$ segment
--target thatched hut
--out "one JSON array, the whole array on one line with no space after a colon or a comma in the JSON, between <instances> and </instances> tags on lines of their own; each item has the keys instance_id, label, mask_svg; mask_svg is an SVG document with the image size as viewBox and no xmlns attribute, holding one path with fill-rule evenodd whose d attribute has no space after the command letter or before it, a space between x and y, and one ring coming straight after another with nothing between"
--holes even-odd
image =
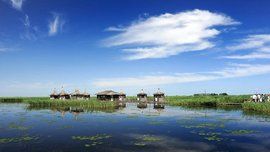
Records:
<instances>
[{"instance_id":1,"label":"thatched hut","mask_svg":"<svg viewBox=\"0 0 270 152\"><path fill-rule=\"evenodd\" d=\"M70 99L70 97L71 99L70 94L66 93L63 89L62 87L62 91L60 92L60 96L59 94L61 100L63 100Z\"/></svg>"},{"instance_id":2,"label":"thatched hut","mask_svg":"<svg viewBox=\"0 0 270 152\"><path fill-rule=\"evenodd\" d=\"M157 92L153 94L154 98L154 108L164 108L165 106L165 93L161 92L159 88Z\"/></svg>"},{"instance_id":3,"label":"thatched hut","mask_svg":"<svg viewBox=\"0 0 270 152\"><path fill-rule=\"evenodd\" d=\"M123 101L126 100L126 94L124 92L120 92L119 95L119 101Z\"/></svg>"},{"instance_id":4,"label":"thatched hut","mask_svg":"<svg viewBox=\"0 0 270 152\"><path fill-rule=\"evenodd\" d=\"M137 99L138 101L147 102L147 95L143 90L143 88L140 93L137 94Z\"/></svg>"},{"instance_id":5,"label":"thatched hut","mask_svg":"<svg viewBox=\"0 0 270 152\"><path fill-rule=\"evenodd\" d=\"M80 90L76 89L75 90L71 95L71 98L74 99L84 99L84 97L83 93L80 92Z\"/></svg>"},{"instance_id":6,"label":"thatched hut","mask_svg":"<svg viewBox=\"0 0 270 152\"><path fill-rule=\"evenodd\" d=\"M139 103L137 105L138 108L147 108L147 95L143 90L143 88L140 93L137 94L137 99Z\"/></svg>"},{"instance_id":7,"label":"thatched hut","mask_svg":"<svg viewBox=\"0 0 270 152\"><path fill-rule=\"evenodd\" d=\"M56 89L54 89L50 95L50 99L59 99L60 97L60 96L56 91Z\"/></svg>"},{"instance_id":8,"label":"thatched hut","mask_svg":"<svg viewBox=\"0 0 270 152\"><path fill-rule=\"evenodd\" d=\"M95 95L97 95L97 99L99 100L108 101L119 101L120 93L110 90L107 90L100 92Z\"/></svg>"},{"instance_id":9,"label":"thatched hut","mask_svg":"<svg viewBox=\"0 0 270 152\"><path fill-rule=\"evenodd\" d=\"M85 91L83 94L83 98L87 100L91 99L90 98L90 94Z\"/></svg>"}]
</instances>

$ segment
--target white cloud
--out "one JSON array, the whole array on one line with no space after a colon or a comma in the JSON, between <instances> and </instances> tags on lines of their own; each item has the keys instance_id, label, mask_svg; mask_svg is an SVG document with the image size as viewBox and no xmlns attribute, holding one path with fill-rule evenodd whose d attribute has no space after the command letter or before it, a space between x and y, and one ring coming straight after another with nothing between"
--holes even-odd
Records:
<instances>
[{"instance_id":1,"label":"white cloud","mask_svg":"<svg viewBox=\"0 0 270 152\"><path fill-rule=\"evenodd\" d=\"M54 88L61 89L62 85L65 89L68 88L72 88L73 86L73 85L65 83L59 84L61 83L49 82L20 82L14 81L16 82L10 82L7 84L6 85L2 84L4 87L5 85L7 89L21 89L30 90L37 89L35 90L45 89L50 90Z\"/></svg>"},{"instance_id":2,"label":"white cloud","mask_svg":"<svg viewBox=\"0 0 270 152\"><path fill-rule=\"evenodd\" d=\"M236 59L269 59L270 57L270 34L262 34L258 35L249 35L248 37L241 40L238 40L238 44L232 46L226 47L230 50L236 51L238 50L247 51L251 51L251 53L242 55L232 55L226 56L223 58Z\"/></svg>"},{"instance_id":3,"label":"white cloud","mask_svg":"<svg viewBox=\"0 0 270 152\"><path fill-rule=\"evenodd\" d=\"M265 74L270 73L270 64L262 65L258 64L254 65L246 64L234 64L229 67L219 71L214 71L202 73L177 73L173 75L146 76L136 77L122 78L100 79L96 81L95 81L93 85L99 87L116 87L137 86L145 86L162 85L169 84L184 83L193 82L206 81L219 79L230 78L242 77L256 75Z\"/></svg>"},{"instance_id":4,"label":"white cloud","mask_svg":"<svg viewBox=\"0 0 270 152\"><path fill-rule=\"evenodd\" d=\"M26 31L19 36L23 39L32 40L36 40L38 37L38 28L34 26L31 25L30 20L28 15L26 14L23 20L22 20L25 30Z\"/></svg>"},{"instance_id":5,"label":"white cloud","mask_svg":"<svg viewBox=\"0 0 270 152\"><path fill-rule=\"evenodd\" d=\"M0 52L6 52L10 50L9 48L0 48Z\"/></svg>"},{"instance_id":6,"label":"white cloud","mask_svg":"<svg viewBox=\"0 0 270 152\"><path fill-rule=\"evenodd\" d=\"M106 31L124 31L126 30L122 27L109 27L104 30Z\"/></svg>"},{"instance_id":7,"label":"white cloud","mask_svg":"<svg viewBox=\"0 0 270 152\"><path fill-rule=\"evenodd\" d=\"M126 27L109 27L107 31L117 31L121 33L119 33L105 40L104 39L104 44L109 47L116 46L122 46L126 48L122 49L126 52L131 53L126 59L132 60L150 58L162 58L178 54L183 52L196 51L204 50L215 46L215 43L210 41L211 38L214 38L222 32L217 29L213 27L222 26L235 25L240 23L235 21L231 18L223 14L215 13L204 10L200 10L196 9L196 10L189 11L172 14L168 13L157 16L149 17L145 19L141 19L137 21Z\"/></svg>"},{"instance_id":8,"label":"white cloud","mask_svg":"<svg viewBox=\"0 0 270 152\"><path fill-rule=\"evenodd\" d=\"M270 53L263 53L256 52L252 53L244 55L236 55L224 56L224 58L231 59L270 59Z\"/></svg>"},{"instance_id":9,"label":"white cloud","mask_svg":"<svg viewBox=\"0 0 270 152\"><path fill-rule=\"evenodd\" d=\"M26 0L10 0L12 7L18 10L21 10L22 8L23 2Z\"/></svg>"},{"instance_id":10,"label":"white cloud","mask_svg":"<svg viewBox=\"0 0 270 152\"><path fill-rule=\"evenodd\" d=\"M62 18L59 14L55 13L53 13L53 17L52 20L49 21L49 26L48 24L49 30L48 34L49 36L53 36L56 35L59 31L60 33L62 29L64 24L65 24L64 20Z\"/></svg>"},{"instance_id":11,"label":"white cloud","mask_svg":"<svg viewBox=\"0 0 270 152\"><path fill-rule=\"evenodd\" d=\"M29 16L27 15L25 15L25 19L24 19L23 23L25 27L30 27L30 23Z\"/></svg>"}]
</instances>

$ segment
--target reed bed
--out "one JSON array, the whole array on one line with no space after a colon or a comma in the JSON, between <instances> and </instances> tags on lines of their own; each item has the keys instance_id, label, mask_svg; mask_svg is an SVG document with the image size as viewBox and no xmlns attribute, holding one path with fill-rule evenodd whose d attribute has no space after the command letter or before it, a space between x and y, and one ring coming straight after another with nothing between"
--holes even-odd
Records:
<instances>
[{"instance_id":1,"label":"reed bed","mask_svg":"<svg viewBox=\"0 0 270 152\"><path fill-rule=\"evenodd\" d=\"M37 99L27 98L23 100L24 103L28 103L31 107L49 107L53 108L62 107L79 107L88 109L92 108L101 109L108 109L116 107L114 102L106 101L107 102L98 101L94 98L90 98L90 100L52 100L48 98L39 98Z\"/></svg>"},{"instance_id":2,"label":"reed bed","mask_svg":"<svg viewBox=\"0 0 270 152\"><path fill-rule=\"evenodd\" d=\"M10 98L12 97L5 98L1 97L3 98L0 98L0 103L19 103L23 102L23 99L21 98Z\"/></svg>"},{"instance_id":3,"label":"reed bed","mask_svg":"<svg viewBox=\"0 0 270 152\"><path fill-rule=\"evenodd\" d=\"M226 106L235 107L239 106L245 111L252 111L266 114L270 114L270 103L264 103L244 102L250 99L250 95L235 95L223 96L217 95L219 96L166 96L166 104L173 106L196 107L208 107L213 108L217 107L217 108ZM106 102L102 101L98 101L95 97L91 97L90 100L52 100L47 97L17 97L13 98L9 97L8 98L0 97L0 103L24 103L28 104L30 109L42 108L53 109L59 109L67 107L77 107L85 109L106 110L113 110L116 106L115 102L106 101ZM127 97L127 101L132 102L136 101L136 97ZM153 97L148 97L148 101L153 101Z\"/></svg>"},{"instance_id":4,"label":"reed bed","mask_svg":"<svg viewBox=\"0 0 270 152\"><path fill-rule=\"evenodd\" d=\"M239 104L243 103L249 99L249 95L243 95L231 96L233 95L227 96L223 96L217 95L219 96L170 96L166 97L166 100L167 104L174 106L202 106L213 107L222 106L230 104Z\"/></svg>"},{"instance_id":5,"label":"reed bed","mask_svg":"<svg viewBox=\"0 0 270 152\"><path fill-rule=\"evenodd\" d=\"M261 103L250 102L246 102L242 104L242 107L244 111L251 111L258 112L266 114L270 114L270 104L269 102Z\"/></svg>"},{"instance_id":6,"label":"reed bed","mask_svg":"<svg viewBox=\"0 0 270 152\"><path fill-rule=\"evenodd\" d=\"M88 100L51 100L50 98L46 97L21 97L16 98L0 98L0 103L24 103L29 105L29 107L34 108L40 108L38 107L45 108L52 108L71 107L78 107L88 109L111 109L115 108L115 103L113 102L107 101L105 102L101 101L97 101L97 99L93 97Z\"/></svg>"}]
</instances>

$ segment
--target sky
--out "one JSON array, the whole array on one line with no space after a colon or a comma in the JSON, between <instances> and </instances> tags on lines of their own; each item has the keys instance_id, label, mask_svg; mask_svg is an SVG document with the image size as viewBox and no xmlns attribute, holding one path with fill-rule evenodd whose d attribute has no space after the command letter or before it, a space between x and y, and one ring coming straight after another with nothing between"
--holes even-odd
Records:
<instances>
[{"instance_id":1,"label":"sky","mask_svg":"<svg viewBox=\"0 0 270 152\"><path fill-rule=\"evenodd\" d=\"M142 89L151 94L159 88L168 95L188 95L196 93L213 92L218 93L225 92L232 94L269 93L270 87L270 1L266 0L255 1L247 0L191 0L187 1L173 0L63 0L56 1L52 0L0 0L0 96L48 96L55 87L59 92L62 87L67 91L72 92L76 89L85 90L93 95L99 91L110 89L125 92L129 95L135 95Z\"/></svg>"}]
</instances>

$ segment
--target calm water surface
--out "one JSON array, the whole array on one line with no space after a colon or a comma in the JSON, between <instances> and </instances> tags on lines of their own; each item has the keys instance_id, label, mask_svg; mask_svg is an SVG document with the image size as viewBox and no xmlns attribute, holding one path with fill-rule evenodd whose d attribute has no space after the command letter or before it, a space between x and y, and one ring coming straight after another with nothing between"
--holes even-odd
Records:
<instances>
[{"instance_id":1,"label":"calm water surface","mask_svg":"<svg viewBox=\"0 0 270 152\"><path fill-rule=\"evenodd\" d=\"M212 109L187 109L179 107L171 107L167 106L162 110L156 110L151 106L145 109L138 109L135 104L128 104L126 108L117 110L114 112L80 112L49 110L29 110L26 105L20 104L0 104L0 151L66 151L114 151L118 152L125 151L257 151L270 151L270 119L267 117L256 115L257 116L244 114L241 110L233 110L229 111Z\"/></svg>"}]
</instances>

